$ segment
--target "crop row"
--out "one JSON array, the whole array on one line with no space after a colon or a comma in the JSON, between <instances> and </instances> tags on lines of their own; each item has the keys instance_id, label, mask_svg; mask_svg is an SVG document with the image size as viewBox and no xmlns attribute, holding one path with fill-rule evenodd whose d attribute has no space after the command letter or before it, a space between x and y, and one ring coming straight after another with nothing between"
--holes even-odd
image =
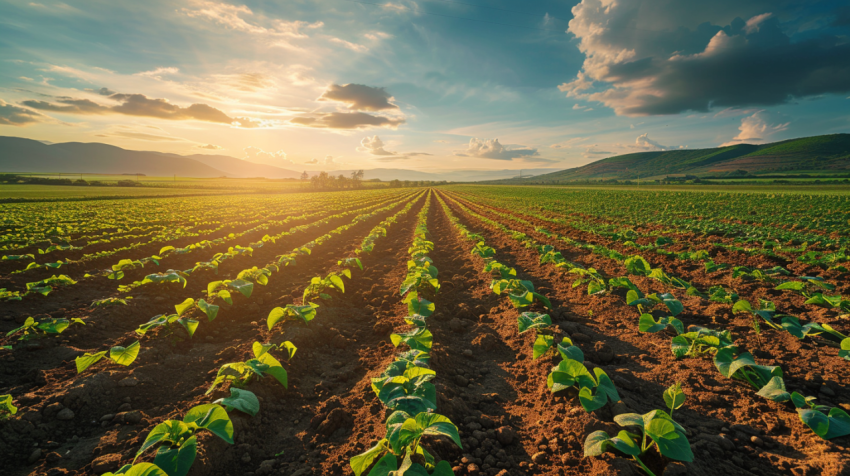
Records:
<instances>
[{"instance_id":1,"label":"crop row","mask_svg":"<svg viewBox=\"0 0 850 476\"><path fill-rule=\"evenodd\" d=\"M714 228L695 228L694 224L701 222L688 218L682 220L688 227L678 227L667 224L656 224L643 233L634 231L639 227L646 227L646 221L613 220L608 217L590 217L575 214L564 216L570 209L564 210L559 202L536 200L530 203L518 200L483 200L478 196L464 193L463 196L479 203L497 204L502 208L522 210L526 215L617 241L641 249L657 249L663 253L669 253L661 247L676 243L687 244L687 235L694 236L699 232L702 238L727 236L726 242L709 242L710 248L705 247L706 242L701 242L698 251L692 247L677 254L683 259L692 259L711 262L707 256L716 254L714 249L744 253L751 256L762 256L779 260L814 265L846 272L841 264L850 260L844 245L819 235L806 234L800 230L783 230L779 233L763 226L737 225L722 229ZM640 240L646 245L636 245Z\"/></svg>"},{"instance_id":2,"label":"crop row","mask_svg":"<svg viewBox=\"0 0 850 476\"><path fill-rule=\"evenodd\" d=\"M84 254L77 259L68 259L42 263L31 261L26 267L11 274L32 270L45 269L57 269L67 264L75 264L80 265L90 261L106 258L121 253L151 246L157 243L166 243L194 236L204 236L205 238L194 243L178 247L172 246L162 247L158 253L149 257L123 259L111 266L111 271L104 270L100 275L107 276L111 279L120 279L124 270L144 266L147 262L157 265L168 254L184 255L198 249L203 249L233 241L241 237L274 227L285 225L295 220L307 219L334 211L339 211L355 207L361 203L366 203L382 196L394 195L391 193L382 193L352 200L342 204L336 196L316 198L306 197L290 204L282 210L278 209L269 209L269 213L263 214L256 218L249 220L232 218L221 223L215 228L199 233L185 233L182 227L157 234L144 241L139 241L123 246ZM4 255L0 260L13 261L35 260L35 254L25 255ZM210 236L226 226L232 228L240 228L251 225L255 225L240 231L236 231L214 238ZM49 249L79 250L83 248L67 244L53 244ZM302 213L307 208L317 210L312 213ZM122 240L135 237L121 236ZM282 219L271 219L275 216L282 216ZM300 216L294 216L297 212L302 212ZM241 246L250 246L247 242ZM43 250L38 251L43 255Z\"/></svg>"},{"instance_id":3,"label":"crop row","mask_svg":"<svg viewBox=\"0 0 850 476\"><path fill-rule=\"evenodd\" d=\"M220 263L226 260L242 256L251 256L255 247L261 247L269 243L273 244L278 240L299 232L323 225L334 219L342 218L349 215L380 206L397 198L398 194L390 194L388 200L380 201L368 200L369 206L357 208L362 203L356 202L351 209L325 217L311 223L296 226L272 236L266 235L258 242L243 246L238 245L231 247L225 252L216 253L207 261L196 262L194 267L183 271L171 269L164 272L147 274L144 279L120 286L117 291L126 293L140 286L149 284L174 283L185 285L190 274L200 271L210 270L217 274ZM59 275L26 284L26 292L8 290L4 289L0 290L0 300L18 300L29 294L37 294L48 295L56 286L71 286L83 281L77 281L66 275ZM101 274L93 276L88 274L82 278L100 278L119 279L124 276L124 271L144 267L146 262L153 262L158 265L159 255L141 260L122 262L113 266L113 270L104 270ZM171 247L164 247L160 253L172 252ZM330 204L329 209L334 211L334 205ZM379 199L387 198L380 195Z\"/></svg>"},{"instance_id":4,"label":"crop row","mask_svg":"<svg viewBox=\"0 0 850 476\"><path fill-rule=\"evenodd\" d=\"M670 273L660 267L652 267L648 261L639 255L626 256L602 245L586 243L568 237L557 235L560 241L580 250L585 250L622 263L628 274L652 278L674 289L683 290L688 295L707 299L714 302L736 304L740 299L738 294L725 288L719 284L712 286L704 293L685 280ZM589 295L605 293L616 287L627 287L615 279L607 280L593 268L588 269L565 260L561 254L550 246L546 248L535 243L525 234L508 228L500 224L475 213L476 217L500 229L504 232L524 242L533 243L541 255L541 263L551 263L561 270L579 276L575 284L587 284ZM823 292L834 289L834 286L817 277L801 276L798 281L787 280L776 286L775 290L789 290L797 292L807 299L803 303L829 309L836 309L841 315L850 311L850 300L839 295L831 296ZM788 275L788 271L778 267L767 270L751 269L744 267L735 267L729 273L731 278L765 281L774 284L778 282L777 276ZM829 330L808 331L810 336L824 335L826 345L836 345L842 348L841 355L846 355L845 349L850 348L850 340L825 324ZM782 326L795 329L794 335L803 339L802 330L803 326L797 317L781 314L776 317L781 319L783 323L775 323L769 318L765 320L766 325L775 328ZM493 214L533 228L532 223L512 215L491 210ZM553 234L542 228L535 227L536 232L551 238ZM776 313L774 308L770 308L771 316ZM754 326L757 332L759 325L757 321ZM471 210L464 208L469 213L475 214ZM772 307L767 302L765 306Z\"/></svg>"},{"instance_id":5,"label":"crop row","mask_svg":"<svg viewBox=\"0 0 850 476\"><path fill-rule=\"evenodd\" d=\"M287 373L280 361L272 353L278 350L284 352L287 360L293 358L297 350L294 344L287 341L277 344L255 342L252 347L254 358L247 361L224 364L219 370L207 392L211 394L221 386L229 386L230 396L223 396L211 403L196 406L189 410L182 420L169 420L159 423L150 432L137 452L133 464L125 466L114 474L184 476L189 470L197 454L198 435L207 431L229 443L234 442L233 426L228 413L237 410L255 416L259 410L259 399L251 392L243 387L256 378L271 376L286 387L288 383ZM299 303L273 309L270 313L267 324L270 330L277 324L292 318L303 319L306 324L316 317L319 306L316 302L331 298L331 292L344 292L343 276L350 278L352 273L363 267L358 256L341 258L338 262L339 270L328 274L325 278L314 278L307 286ZM356 251L357 255L371 252L390 227L411 210L422 194L418 193L412 198L408 195L401 200L366 214L359 214L350 224L342 226L298 249L311 250L328 243L337 236L341 236L355 224L365 221L393 208L406 201L401 209L372 228ZM82 371L93 357L103 357L104 352L93 355L88 354L77 359L78 369ZM152 463L136 463L137 459L150 449L157 449ZM293 307L310 308L294 315L286 312ZM139 354L136 343L131 351L135 355ZM1 396L0 403L5 406L6 396ZM10 396L7 403L12 404Z\"/></svg>"},{"instance_id":6,"label":"crop row","mask_svg":"<svg viewBox=\"0 0 850 476\"><path fill-rule=\"evenodd\" d=\"M760 395L775 401L793 401L802 421L820 436L826 439L850 434L850 420L842 408L816 405L813 398L786 392L781 368L756 365L751 354L743 351L734 344L728 331L717 331L693 326L685 333L683 324L674 317L683 310L683 305L670 294L654 294L646 296L627 277L611 278L608 284L613 288L627 287L626 303L640 308L639 332L657 332L668 329L678 334L672 340L672 351L677 358L714 353L714 363L723 376L748 382L758 390ZM586 270L564 260L559 253L550 246L541 246L522 233L514 231L464 208L465 212L501 230L529 247L535 247L541 254L541 263L548 262L564 271L582 276L595 271ZM558 382L564 380L571 385L583 375L579 366L569 361L570 353L575 356L571 359L580 363L581 353L559 344L559 349L564 359L550 374L548 384L553 392L565 389ZM597 433L589 437L585 447L587 455L598 454L609 446L636 458L648 447L636 447L635 442L623 437L622 433L616 438L610 438ZM777 322L776 328L783 328L800 338L822 334L835 340L847 339L827 326L814 323L801 325L797 319L787 316L782 319L781 325ZM520 321L520 326L528 330L537 326L548 327L551 321L539 315L527 313ZM775 312L767 309L753 311L767 322L771 322ZM534 350L536 356L547 348L547 343L539 335ZM588 286L590 295L608 291L603 283L602 287ZM667 316L652 316L650 309L658 304ZM736 311L748 311L749 304L736 305ZM677 391L673 387L670 399L674 402ZM591 276L591 283L596 283L601 276ZM643 420L645 427L648 421L644 415ZM583 283L580 277L575 284ZM669 406L671 419L673 407ZM665 454L674 459L684 459ZM658 446L664 455L663 446ZM847 352L841 351L847 359ZM677 455L688 456L685 452ZM583 378L593 378L589 374Z\"/></svg>"},{"instance_id":7,"label":"crop row","mask_svg":"<svg viewBox=\"0 0 850 476\"><path fill-rule=\"evenodd\" d=\"M437 269L428 254L434 249L434 243L428 239L427 218L431 203L431 192L426 203L419 213L412 243L408 250L407 272L399 292L409 312L404 321L412 327L409 331L391 334L393 346L404 348L379 376L372 379L371 387L378 399L391 412L385 421L386 435L378 443L364 452L351 458L350 466L355 475L384 476L395 474L410 474L444 476L453 474L451 463L445 460L438 461L421 443L422 438L428 436L444 436L462 447L457 427L448 417L435 413L437 406L436 386L432 383L437 373L429 367L433 336L428 327L428 319L437 309L433 300L440 288Z\"/></svg>"}]
</instances>

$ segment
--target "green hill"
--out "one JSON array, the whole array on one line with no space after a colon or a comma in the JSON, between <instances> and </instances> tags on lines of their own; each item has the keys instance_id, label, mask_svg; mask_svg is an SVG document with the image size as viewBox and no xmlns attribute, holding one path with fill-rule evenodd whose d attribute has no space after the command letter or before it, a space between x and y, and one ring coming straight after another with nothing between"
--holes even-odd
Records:
<instances>
[{"instance_id":1,"label":"green hill","mask_svg":"<svg viewBox=\"0 0 850 476\"><path fill-rule=\"evenodd\" d=\"M834 134L802 138L761 145L743 144L709 149L679 150L644 152L609 157L580 167L528 178L503 180L498 183L562 182L611 179L624 180L641 178L648 179L670 176L693 175L700 177L720 177L747 171L750 175L816 173L850 173L850 134Z\"/></svg>"}]
</instances>

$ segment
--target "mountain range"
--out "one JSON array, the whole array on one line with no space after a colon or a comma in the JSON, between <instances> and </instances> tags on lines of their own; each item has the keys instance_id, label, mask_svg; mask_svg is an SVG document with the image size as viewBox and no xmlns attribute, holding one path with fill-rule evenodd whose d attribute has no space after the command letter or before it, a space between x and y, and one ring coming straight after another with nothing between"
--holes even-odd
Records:
<instances>
[{"instance_id":1,"label":"mountain range","mask_svg":"<svg viewBox=\"0 0 850 476\"><path fill-rule=\"evenodd\" d=\"M150 151L135 151L101 143L48 143L24 138L0 136L0 173L84 173L107 174L143 174L149 176L175 176L209 178L225 176L235 178L263 177L271 179L300 178L301 172L265 164L256 163L223 155L182 155ZM365 169L365 179L396 180L469 181L495 180L513 177L519 174L514 170L463 170L446 173L423 172L412 170L385 168ZM555 172L557 168L524 169L523 173L536 175ZM327 170L332 175L349 175L353 170ZM319 173L307 171L311 176Z\"/></svg>"}]
</instances>

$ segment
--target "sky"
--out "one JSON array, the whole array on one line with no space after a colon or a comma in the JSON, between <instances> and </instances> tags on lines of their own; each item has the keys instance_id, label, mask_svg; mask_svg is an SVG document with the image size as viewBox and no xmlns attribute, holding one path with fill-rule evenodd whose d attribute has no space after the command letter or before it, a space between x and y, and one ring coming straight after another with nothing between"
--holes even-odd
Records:
<instances>
[{"instance_id":1,"label":"sky","mask_svg":"<svg viewBox=\"0 0 850 476\"><path fill-rule=\"evenodd\" d=\"M176 0L52 2L0 0L0 134L53 142L102 142L129 149L192 154L221 154L295 170L402 168L426 171L568 168L623 153L767 142L814 135L850 132L850 6L844 1L724 0L536 0L317 0L251 1Z\"/></svg>"}]
</instances>

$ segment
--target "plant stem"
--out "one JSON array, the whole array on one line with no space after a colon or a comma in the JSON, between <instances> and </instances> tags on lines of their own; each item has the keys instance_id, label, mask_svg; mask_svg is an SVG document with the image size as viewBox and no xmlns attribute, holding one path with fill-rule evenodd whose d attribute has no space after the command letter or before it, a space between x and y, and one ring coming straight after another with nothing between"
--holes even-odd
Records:
<instances>
[{"instance_id":1,"label":"plant stem","mask_svg":"<svg viewBox=\"0 0 850 476\"><path fill-rule=\"evenodd\" d=\"M633 457L635 460L646 473L651 476L655 476L655 474L647 467L646 467L638 457L635 456Z\"/></svg>"}]
</instances>

